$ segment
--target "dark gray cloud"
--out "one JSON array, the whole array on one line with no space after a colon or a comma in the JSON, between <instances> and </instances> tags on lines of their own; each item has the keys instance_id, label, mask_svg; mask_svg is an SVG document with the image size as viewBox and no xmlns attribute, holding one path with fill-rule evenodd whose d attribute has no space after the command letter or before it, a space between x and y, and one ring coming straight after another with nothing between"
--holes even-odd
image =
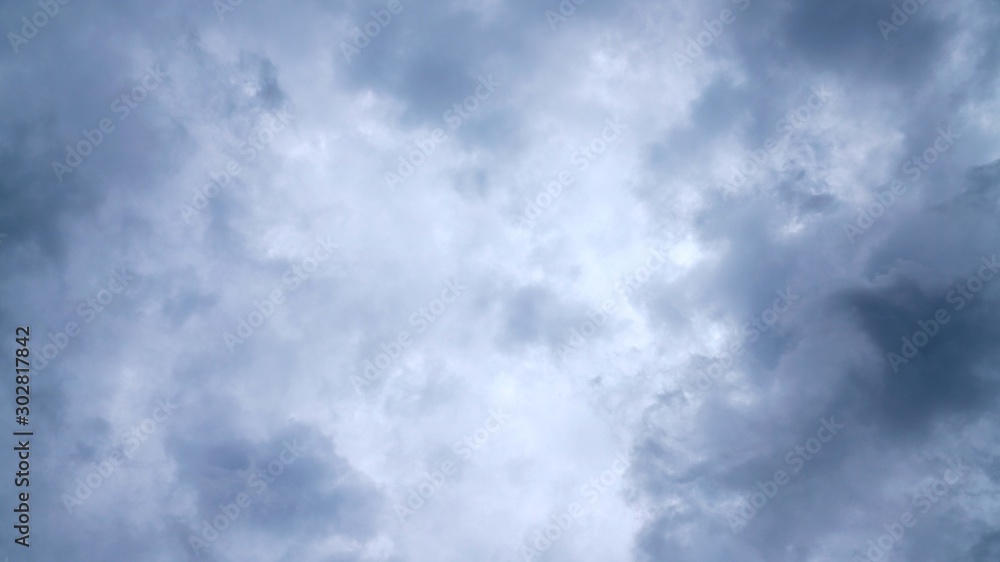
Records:
<instances>
[{"instance_id":1,"label":"dark gray cloud","mask_svg":"<svg viewBox=\"0 0 1000 562\"><path fill-rule=\"evenodd\" d=\"M28 557L7 532L2 552L13 560L262 560L371 561L503 559L530 545L545 560L803 561L872 559L986 561L998 556L995 517L998 286L991 275L997 248L997 4L983 0L842 2L528 2L297 2L290 5L181 1L149 6L110 1L64 4L51 16L37 3L3 5L4 30L21 35L31 18L44 22L0 54L4 82L0 164L1 318L8 334L26 323L32 330L32 546ZM608 471L622 454L631 463L622 477ZM0 493L8 514L16 491L9 483ZM610 121L622 124L613 142L601 136ZM4 445L0 465L16 466L13 448ZM15 404L10 383L0 399Z\"/></svg>"}]
</instances>

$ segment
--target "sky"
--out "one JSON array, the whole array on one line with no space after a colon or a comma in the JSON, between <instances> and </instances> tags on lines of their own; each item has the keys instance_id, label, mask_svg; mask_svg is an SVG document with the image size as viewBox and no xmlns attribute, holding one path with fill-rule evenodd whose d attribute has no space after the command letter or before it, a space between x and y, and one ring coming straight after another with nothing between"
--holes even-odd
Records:
<instances>
[{"instance_id":1,"label":"sky","mask_svg":"<svg viewBox=\"0 0 1000 562\"><path fill-rule=\"evenodd\" d=\"M661 562L994 561L1000 559L1000 352L1000 221L1000 4L995 0L637 0L321 1L171 0L160 2L33 0L0 5L7 46L0 49L0 323L10 368L0 393L8 436L0 444L2 555L7 561L515 562Z\"/></svg>"}]
</instances>

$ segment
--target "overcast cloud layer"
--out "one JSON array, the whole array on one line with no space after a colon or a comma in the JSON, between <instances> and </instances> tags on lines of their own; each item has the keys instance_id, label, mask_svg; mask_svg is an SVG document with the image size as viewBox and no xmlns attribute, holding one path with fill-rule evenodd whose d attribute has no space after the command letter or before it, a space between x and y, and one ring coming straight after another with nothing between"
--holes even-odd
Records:
<instances>
[{"instance_id":1,"label":"overcast cloud layer","mask_svg":"<svg viewBox=\"0 0 1000 562\"><path fill-rule=\"evenodd\" d=\"M439 1L43 1L4 2L0 15L9 45L0 51L0 245L4 354L14 357L16 326L31 327L31 547L15 544L15 441L9 435L0 448L3 553L12 561L454 561L817 562L854 560L985 562L1000 560L1000 352L1000 208L1000 5L994 0ZM13 365L0 390L7 431L16 431Z\"/></svg>"}]
</instances>

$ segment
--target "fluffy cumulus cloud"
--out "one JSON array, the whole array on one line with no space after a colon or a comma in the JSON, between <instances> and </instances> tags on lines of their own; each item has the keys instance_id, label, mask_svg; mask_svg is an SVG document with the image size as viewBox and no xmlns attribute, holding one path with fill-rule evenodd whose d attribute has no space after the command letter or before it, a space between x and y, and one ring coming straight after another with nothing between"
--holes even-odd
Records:
<instances>
[{"instance_id":1,"label":"fluffy cumulus cloud","mask_svg":"<svg viewBox=\"0 0 1000 562\"><path fill-rule=\"evenodd\" d=\"M160 2L40 0L0 6L8 46L0 52L0 257L0 308L9 373L0 389L8 432L31 431L26 447L12 434L1 448L3 554L13 560L489 561L786 562L946 560L988 562L1000 556L997 339L1000 335L1000 120L1000 10L992 0L442 1L254 2L230 0ZM17 327L30 327L30 404L16 402ZM28 448L30 474L15 476Z\"/></svg>"}]
</instances>

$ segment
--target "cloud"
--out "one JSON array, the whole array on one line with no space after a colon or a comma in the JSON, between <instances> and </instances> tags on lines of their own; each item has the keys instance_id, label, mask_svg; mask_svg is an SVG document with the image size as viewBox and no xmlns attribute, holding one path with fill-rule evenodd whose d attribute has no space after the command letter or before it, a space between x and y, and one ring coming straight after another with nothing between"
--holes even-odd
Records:
<instances>
[{"instance_id":1,"label":"cloud","mask_svg":"<svg viewBox=\"0 0 1000 562\"><path fill-rule=\"evenodd\" d=\"M0 54L5 112L0 136L3 326L31 326L32 551L41 560L501 560L556 525L542 560L867 560L874 545L902 559L993 560L998 542L990 496L995 490L997 286L980 269L997 253L996 16L991 2L604 2L385 2L258 4L178 1L152 7L111 0L64 4L27 42ZM402 523L392 507L441 467L499 410L505 423ZM45 2L0 7L8 32L17 32ZM596 496L587 490L618 458L623 466ZM879 542L910 511L916 530ZM728 517L749 505L756 511L736 534ZM928 338L901 362L892 359L920 331ZM819 447L821 419L845 425ZM939 494L956 461L969 469ZM119 292L110 280L122 269L135 276ZM6 447L0 465L16 467L15 452ZM5 385L0 398L13 405L15 385ZM11 506L16 489L7 485L0 498ZM589 509L564 517L584 497ZM164 419L163 400L178 404Z\"/></svg>"}]
</instances>

